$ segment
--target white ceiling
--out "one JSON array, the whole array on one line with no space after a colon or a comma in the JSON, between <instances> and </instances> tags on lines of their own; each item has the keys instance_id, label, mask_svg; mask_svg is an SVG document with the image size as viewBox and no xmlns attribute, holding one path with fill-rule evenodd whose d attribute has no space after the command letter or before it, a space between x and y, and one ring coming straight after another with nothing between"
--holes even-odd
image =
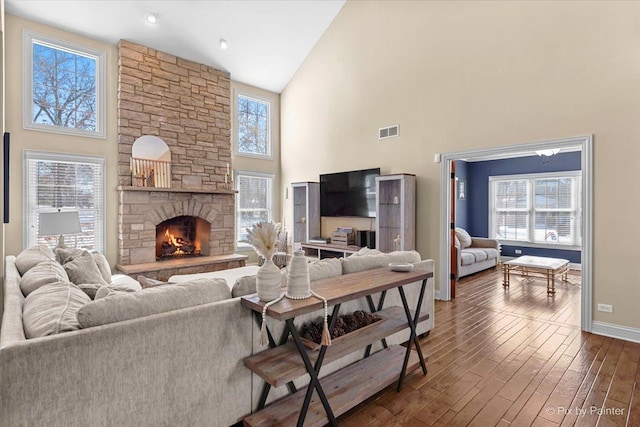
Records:
<instances>
[{"instance_id":1,"label":"white ceiling","mask_svg":"<svg viewBox=\"0 0 640 427\"><path fill-rule=\"evenodd\" d=\"M57 0L5 0L6 12L113 44L124 39L230 72L233 80L278 93L282 91L347 0L251 0L211 1L206 0L158 1L110 0L61 1ZM146 20L147 13L155 13L160 17L157 24L149 24ZM221 37L229 41L229 48L223 51L218 44Z\"/></svg>"}]
</instances>

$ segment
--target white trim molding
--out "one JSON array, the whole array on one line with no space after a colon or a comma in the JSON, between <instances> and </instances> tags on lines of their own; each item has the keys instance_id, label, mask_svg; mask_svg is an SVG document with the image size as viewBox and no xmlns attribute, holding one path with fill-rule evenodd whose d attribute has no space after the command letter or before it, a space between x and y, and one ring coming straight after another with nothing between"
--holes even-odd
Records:
<instances>
[{"instance_id":1,"label":"white trim molding","mask_svg":"<svg viewBox=\"0 0 640 427\"><path fill-rule=\"evenodd\" d=\"M581 329L588 332L592 332L592 280L593 264L592 259L593 253L592 220L593 180L592 149L593 135L575 137L537 142L508 146L441 154L440 217L440 267L438 299L446 301L451 299L449 277L451 262L449 253L450 243L450 229L449 225L451 214L450 197L451 193L450 166L451 161L462 160L491 158L491 156L500 156L504 158L511 156L515 157L523 153L555 148L574 149L581 151L582 203L582 257L581 262L582 278L581 313Z\"/></svg>"},{"instance_id":2,"label":"white trim molding","mask_svg":"<svg viewBox=\"0 0 640 427\"><path fill-rule=\"evenodd\" d=\"M601 335L613 338L640 343L640 329L632 328L598 321L594 321L592 325L591 332L594 334Z\"/></svg>"},{"instance_id":3,"label":"white trim molding","mask_svg":"<svg viewBox=\"0 0 640 427\"><path fill-rule=\"evenodd\" d=\"M23 115L22 120L24 129L49 132L63 134L106 139L106 88L106 53L102 51L27 30L23 30ZM33 46L34 42L54 49L89 58L95 61L95 113L96 131L71 127L67 127L51 124L42 124L33 122Z\"/></svg>"}]
</instances>

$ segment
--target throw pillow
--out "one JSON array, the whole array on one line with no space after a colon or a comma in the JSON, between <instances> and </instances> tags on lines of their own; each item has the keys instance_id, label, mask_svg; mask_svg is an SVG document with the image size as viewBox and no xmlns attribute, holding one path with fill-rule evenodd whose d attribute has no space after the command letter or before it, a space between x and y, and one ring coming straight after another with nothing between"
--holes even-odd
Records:
<instances>
[{"instance_id":1,"label":"throw pillow","mask_svg":"<svg viewBox=\"0 0 640 427\"><path fill-rule=\"evenodd\" d=\"M113 274L112 279L110 285L125 288L129 291L133 292L141 290L142 288L139 282L131 277L123 274Z\"/></svg>"},{"instance_id":2,"label":"throw pillow","mask_svg":"<svg viewBox=\"0 0 640 427\"><path fill-rule=\"evenodd\" d=\"M459 240L461 249L467 248L467 247L471 246L472 241L471 237L466 230L456 227L455 232L456 236Z\"/></svg>"},{"instance_id":3,"label":"throw pillow","mask_svg":"<svg viewBox=\"0 0 640 427\"><path fill-rule=\"evenodd\" d=\"M341 258L342 266L342 270L343 274L348 274L366 270L384 267L388 266L389 262L386 255L383 254L379 255L372 255Z\"/></svg>"},{"instance_id":4,"label":"throw pillow","mask_svg":"<svg viewBox=\"0 0 640 427\"><path fill-rule=\"evenodd\" d=\"M420 261L421 257L419 253L414 250L409 251L396 251L389 253L385 255L387 257L388 263L400 263L404 262L405 263L414 263Z\"/></svg>"},{"instance_id":5,"label":"throw pillow","mask_svg":"<svg viewBox=\"0 0 640 427\"><path fill-rule=\"evenodd\" d=\"M146 276L138 275L137 280L140 284L143 289L158 286L169 284L171 282L166 282L150 278L144 277Z\"/></svg>"},{"instance_id":6,"label":"throw pillow","mask_svg":"<svg viewBox=\"0 0 640 427\"><path fill-rule=\"evenodd\" d=\"M108 296L126 293L131 292L130 290L123 290L115 288L111 286L101 286L96 292L94 298L94 300L107 297Z\"/></svg>"},{"instance_id":7,"label":"throw pillow","mask_svg":"<svg viewBox=\"0 0 640 427\"><path fill-rule=\"evenodd\" d=\"M147 288L140 291L125 294L111 295L107 298L100 298L85 305L80 309L77 315L80 325L84 328L119 322L171 311L224 300L232 297L225 280L219 279L197 279L190 282Z\"/></svg>"},{"instance_id":8,"label":"throw pillow","mask_svg":"<svg viewBox=\"0 0 640 427\"><path fill-rule=\"evenodd\" d=\"M257 292L256 283L256 275L242 277L236 280L231 291L232 297L234 298L246 295L249 295Z\"/></svg>"},{"instance_id":9,"label":"throw pillow","mask_svg":"<svg viewBox=\"0 0 640 427\"><path fill-rule=\"evenodd\" d=\"M79 248L60 247L56 247L54 250L57 259L60 264L65 264L70 258L80 256L84 250Z\"/></svg>"},{"instance_id":10,"label":"throw pillow","mask_svg":"<svg viewBox=\"0 0 640 427\"><path fill-rule=\"evenodd\" d=\"M66 259L63 266L71 282L77 285L84 284L90 284L109 285L103 278L92 256L88 251L84 250L79 256L71 256Z\"/></svg>"},{"instance_id":11,"label":"throw pillow","mask_svg":"<svg viewBox=\"0 0 640 427\"><path fill-rule=\"evenodd\" d=\"M98 252L92 252L91 254L105 282L110 283L112 280L111 269L108 262L106 258L102 253Z\"/></svg>"},{"instance_id":12,"label":"throw pillow","mask_svg":"<svg viewBox=\"0 0 640 427\"><path fill-rule=\"evenodd\" d=\"M458 235L454 236L455 241L453 242L455 242L455 246L459 248L461 247L461 243L457 236Z\"/></svg>"},{"instance_id":13,"label":"throw pillow","mask_svg":"<svg viewBox=\"0 0 640 427\"><path fill-rule=\"evenodd\" d=\"M28 270L20 280L20 287L24 296L26 297L32 292L44 285L61 281L68 282L69 280L68 276L63 267L58 262L49 260L40 263Z\"/></svg>"},{"instance_id":14,"label":"throw pillow","mask_svg":"<svg viewBox=\"0 0 640 427\"><path fill-rule=\"evenodd\" d=\"M56 257L52 250L47 245L37 245L23 251L16 256L15 264L22 277L27 271L41 262L50 260L51 261L56 261Z\"/></svg>"},{"instance_id":15,"label":"throw pillow","mask_svg":"<svg viewBox=\"0 0 640 427\"><path fill-rule=\"evenodd\" d=\"M97 293L99 289L103 288L107 288L114 291L119 292L133 292L136 290L129 287L116 284L109 284L105 285L98 283L88 283L86 284L78 284L77 287L87 294L92 300L96 298Z\"/></svg>"},{"instance_id":16,"label":"throw pillow","mask_svg":"<svg viewBox=\"0 0 640 427\"><path fill-rule=\"evenodd\" d=\"M25 300L23 310L23 321L26 338L35 338L79 329L77 314L80 309L90 301L89 297L72 283L61 281L43 286L29 294Z\"/></svg>"}]
</instances>

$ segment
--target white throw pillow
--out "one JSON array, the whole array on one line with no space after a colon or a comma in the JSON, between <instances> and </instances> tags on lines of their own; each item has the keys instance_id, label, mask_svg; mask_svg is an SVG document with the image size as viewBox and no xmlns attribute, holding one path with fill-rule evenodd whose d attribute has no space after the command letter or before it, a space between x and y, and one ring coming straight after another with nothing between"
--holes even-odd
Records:
<instances>
[{"instance_id":1,"label":"white throw pillow","mask_svg":"<svg viewBox=\"0 0 640 427\"><path fill-rule=\"evenodd\" d=\"M456 227L455 232L456 236L459 240L460 244L460 247L463 249L471 246L472 241L471 237L466 230Z\"/></svg>"}]
</instances>

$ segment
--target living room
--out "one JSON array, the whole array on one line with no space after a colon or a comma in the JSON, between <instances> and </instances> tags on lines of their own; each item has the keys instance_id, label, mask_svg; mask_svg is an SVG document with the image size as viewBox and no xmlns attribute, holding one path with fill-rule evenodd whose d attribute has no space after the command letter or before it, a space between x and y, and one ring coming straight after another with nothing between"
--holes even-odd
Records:
<instances>
[{"instance_id":1,"label":"living room","mask_svg":"<svg viewBox=\"0 0 640 427\"><path fill-rule=\"evenodd\" d=\"M638 257L618 241L639 241L634 212L640 201L621 184L626 180L633 183L639 153L637 117L640 112L638 23L640 6L637 2L399 2L347 1L286 85L279 91L261 89L234 80L233 70L229 78L231 96L238 91L269 100L273 116L272 161L228 154L232 171L250 171L273 176L273 218L290 230L292 223L292 198L287 196L292 182L317 181L319 174L380 167L383 174L403 173L416 174L416 248L423 258L433 258L438 266L449 250L441 241L441 163L434 163L434 155L484 149L495 149L583 135L593 135L592 293L593 309L592 324L582 324L584 330L640 342L640 323L635 305L640 295L633 267ZM23 150L66 152L105 158L105 253L111 266L118 263L118 190L121 158L118 149L118 46L73 31L4 13L4 130L11 132L11 221L3 228L3 257L17 254L24 248L23 197ZM106 115L104 140L23 129L23 29L106 52ZM325 238L338 226L350 225L362 230L372 227L370 220L343 221L324 217L321 231ZM400 132L397 138L378 140L378 128L399 124ZM224 160L215 177L222 186L226 169ZM612 313L597 311L596 304L612 305ZM437 293L443 271L435 270ZM232 115L225 125L232 135Z\"/></svg>"}]
</instances>

